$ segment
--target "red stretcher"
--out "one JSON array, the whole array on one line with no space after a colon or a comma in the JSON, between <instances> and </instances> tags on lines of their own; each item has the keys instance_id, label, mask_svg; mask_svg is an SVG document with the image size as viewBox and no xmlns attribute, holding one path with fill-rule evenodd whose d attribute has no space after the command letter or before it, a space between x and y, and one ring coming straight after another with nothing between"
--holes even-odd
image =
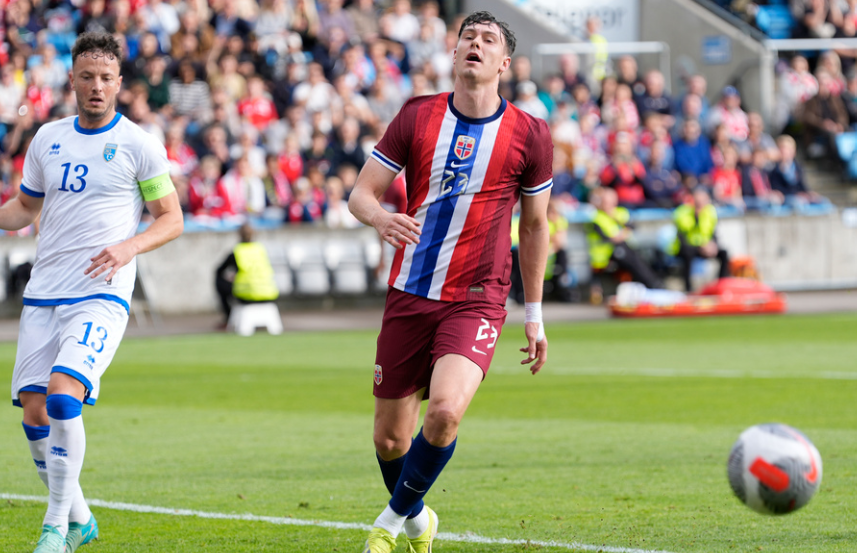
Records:
<instances>
[{"instance_id":1,"label":"red stretcher","mask_svg":"<svg viewBox=\"0 0 857 553\"><path fill-rule=\"evenodd\" d=\"M625 318L648 317L732 315L782 313L787 309L786 296L781 293L777 293L767 285L755 280L740 278L724 278L704 287L698 294L689 294L685 301L664 305L645 303L623 306L618 304L615 296L608 299L608 307L612 316Z\"/></svg>"}]
</instances>

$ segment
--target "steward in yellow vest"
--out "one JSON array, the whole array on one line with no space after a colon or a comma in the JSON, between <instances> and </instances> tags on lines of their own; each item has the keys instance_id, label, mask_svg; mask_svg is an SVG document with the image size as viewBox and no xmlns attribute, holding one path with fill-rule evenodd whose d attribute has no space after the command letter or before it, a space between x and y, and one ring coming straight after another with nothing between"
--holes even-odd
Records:
<instances>
[{"instance_id":1,"label":"steward in yellow vest","mask_svg":"<svg viewBox=\"0 0 857 553\"><path fill-rule=\"evenodd\" d=\"M728 253L718 245L716 238L716 230L718 219L715 207L711 203L710 196L704 187L700 186L693 190L692 203L682 205L675 209L673 216L677 231L677 235L670 252L683 260L683 274L687 291L691 290L691 268L694 258L718 258L720 265L719 277L723 278L729 276L729 262Z\"/></svg>"},{"instance_id":2,"label":"steward in yellow vest","mask_svg":"<svg viewBox=\"0 0 857 553\"><path fill-rule=\"evenodd\" d=\"M618 196L612 188L601 187L594 189L590 195L590 202L597 210L591 222L586 224L586 234L589 247L590 261L592 268L597 271L609 270L611 262L616 266L631 273L633 280L642 283L648 288L661 288L661 282L649 266L626 242L632 235L632 230L629 224L630 215L627 209L618 207Z\"/></svg>"},{"instance_id":3,"label":"steward in yellow vest","mask_svg":"<svg viewBox=\"0 0 857 553\"><path fill-rule=\"evenodd\" d=\"M266 302L273 301L278 298L279 292L274 277L274 273L265 248L262 244L254 241L254 233L252 227L246 222L239 230L241 242L235 246L234 250L217 269L216 278L216 286L225 320L228 321L231 310L230 300L233 298L243 303Z\"/></svg>"}]
</instances>

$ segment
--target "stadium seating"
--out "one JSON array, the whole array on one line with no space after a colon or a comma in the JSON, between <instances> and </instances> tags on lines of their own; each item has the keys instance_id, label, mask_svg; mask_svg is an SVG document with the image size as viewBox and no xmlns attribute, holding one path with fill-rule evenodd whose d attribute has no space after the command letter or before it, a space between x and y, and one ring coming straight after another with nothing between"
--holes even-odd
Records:
<instances>
[{"instance_id":1,"label":"stadium seating","mask_svg":"<svg viewBox=\"0 0 857 553\"><path fill-rule=\"evenodd\" d=\"M288 253L289 265L294 275L295 290L296 294L304 296L316 296L327 295L331 290L330 277L323 253L323 247L321 241L298 239L288 245Z\"/></svg>"},{"instance_id":2,"label":"stadium seating","mask_svg":"<svg viewBox=\"0 0 857 553\"><path fill-rule=\"evenodd\" d=\"M364 259L363 244L357 240L335 239L327 242L324 247L324 258L331 275L332 291L335 294L349 295L354 294L363 294L367 292L369 287L369 281L367 267Z\"/></svg>"},{"instance_id":3,"label":"stadium seating","mask_svg":"<svg viewBox=\"0 0 857 553\"><path fill-rule=\"evenodd\" d=\"M276 304L271 302L245 304L237 303L232 309L226 329L232 330L237 334L241 336L249 336L254 334L256 328L265 327L270 334L275 335L281 334L283 330L282 320Z\"/></svg>"}]
</instances>

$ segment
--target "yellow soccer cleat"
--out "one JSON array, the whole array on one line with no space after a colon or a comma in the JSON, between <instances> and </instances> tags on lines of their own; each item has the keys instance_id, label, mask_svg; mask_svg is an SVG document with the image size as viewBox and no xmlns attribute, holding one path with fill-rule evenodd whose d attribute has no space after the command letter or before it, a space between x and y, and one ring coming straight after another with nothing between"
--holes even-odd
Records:
<instances>
[{"instance_id":1,"label":"yellow soccer cleat","mask_svg":"<svg viewBox=\"0 0 857 553\"><path fill-rule=\"evenodd\" d=\"M438 530L438 518L435 512L427 506L426 507L429 517L429 525L425 532L418 537L412 539L408 538L409 547L407 552L411 553L431 553L433 541L437 534Z\"/></svg>"},{"instance_id":2,"label":"yellow soccer cleat","mask_svg":"<svg viewBox=\"0 0 857 553\"><path fill-rule=\"evenodd\" d=\"M382 528L374 527L370 532L366 542L362 553L391 553L396 545L396 541L390 532Z\"/></svg>"}]
</instances>

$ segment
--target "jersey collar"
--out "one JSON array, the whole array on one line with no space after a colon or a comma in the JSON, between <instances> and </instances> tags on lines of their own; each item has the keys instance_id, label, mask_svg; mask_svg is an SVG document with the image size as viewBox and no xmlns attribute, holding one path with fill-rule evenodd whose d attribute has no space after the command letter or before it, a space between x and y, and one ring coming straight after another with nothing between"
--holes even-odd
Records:
<instances>
[{"instance_id":1,"label":"jersey collar","mask_svg":"<svg viewBox=\"0 0 857 553\"><path fill-rule=\"evenodd\" d=\"M76 131L82 134L87 135L94 135L103 133L108 131L115 127L121 118L122 117L120 113L116 113L113 119L106 125L102 127L94 129L88 129L84 128L79 125L79 116L76 116L74 120L74 127Z\"/></svg>"},{"instance_id":2,"label":"jersey collar","mask_svg":"<svg viewBox=\"0 0 857 553\"><path fill-rule=\"evenodd\" d=\"M483 125L491 122L502 116L507 106L507 102L506 99L501 97L501 104L495 113L487 117L481 118L471 118L459 112L453 105L453 93L449 93L448 98L448 106L455 117L465 123L473 125Z\"/></svg>"}]
</instances>

